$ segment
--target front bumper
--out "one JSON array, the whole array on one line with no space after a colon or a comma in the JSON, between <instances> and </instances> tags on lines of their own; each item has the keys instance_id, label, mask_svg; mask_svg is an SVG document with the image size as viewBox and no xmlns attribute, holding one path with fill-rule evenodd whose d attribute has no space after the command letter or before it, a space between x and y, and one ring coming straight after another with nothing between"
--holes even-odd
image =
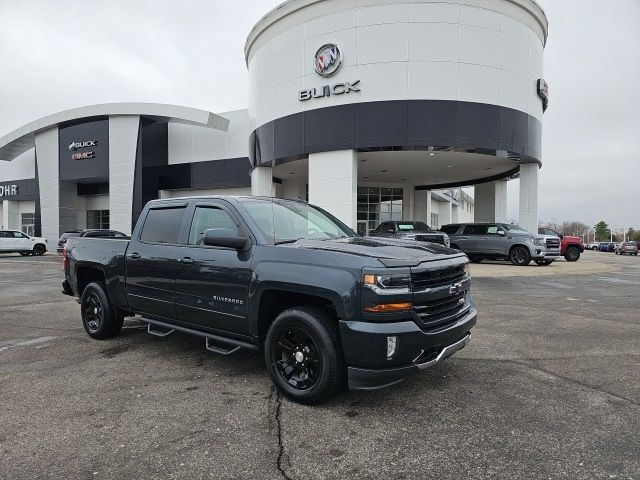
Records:
<instances>
[{"instance_id":1,"label":"front bumper","mask_svg":"<svg viewBox=\"0 0 640 480\"><path fill-rule=\"evenodd\" d=\"M434 331L424 331L413 321L386 323L376 323L353 321L340 321L340 330L347 368L349 388L353 390L373 390L393 385L420 371L436 365L466 346L471 338L470 332L477 320L477 311L474 307L463 317L454 324ZM397 336L397 351L391 359L386 359L387 337Z\"/></svg>"},{"instance_id":2,"label":"front bumper","mask_svg":"<svg viewBox=\"0 0 640 480\"><path fill-rule=\"evenodd\" d=\"M533 260L555 260L561 257L561 253L560 249L549 249L543 246L536 245L531 251L531 256Z\"/></svg>"}]
</instances>

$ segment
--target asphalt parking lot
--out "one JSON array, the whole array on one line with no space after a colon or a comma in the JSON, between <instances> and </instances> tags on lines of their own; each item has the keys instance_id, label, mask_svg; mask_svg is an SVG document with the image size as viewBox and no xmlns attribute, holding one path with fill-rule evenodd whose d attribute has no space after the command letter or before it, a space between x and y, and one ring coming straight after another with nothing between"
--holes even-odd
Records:
<instances>
[{"instance_id":1,"label":"asphalt parking lot","mask_svg":"<svg viewBox=\"0 0 640 480\"><path fill-rule=\"evenodd\" d=\"M127 321L122 336L110 341L91 340L83 331L76 302L60 294L61 267L58 257L0 256L0 479L69 478L202 478L285 479L370 478L640 479L640 259L587 251L582 264L557 263L547 267L513 268L503 263L474 265L474 292L480 315L472 343L456 356L429 371L391 389L372 393L345 392L330 403L310 408L282 399L273 389L260 355L241 352L229 358L207 353L201 340L177 333L163 340L147 334L135 320Z\"/></svg>"}]
</instances>

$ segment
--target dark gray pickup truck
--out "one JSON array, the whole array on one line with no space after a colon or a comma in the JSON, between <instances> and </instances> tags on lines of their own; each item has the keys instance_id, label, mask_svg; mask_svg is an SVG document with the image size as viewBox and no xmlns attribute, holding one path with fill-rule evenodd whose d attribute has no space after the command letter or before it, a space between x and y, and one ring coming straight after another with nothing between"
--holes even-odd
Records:
<instances>
[{"instance_id":1,"label":"dark gray pickup truck","mask_svg":"<svg viewBox=\"0 0 640 480\"><path fill-rule=\"evenodd\" d=\"M478 314L471 298L467 256L446 247L400 240L363 238L327 212L302 202L258 197L205 197L151 201L144 209L130 240L70 238L65 248L63 292L79 298L83 325L89 335L100 340L118 335L125 317L136 315L147 324L149 333L164 336L176 331L203 337L208 350L225 355L241 349L263 349L268 370L279 390L298 402L317 403L334 394L346 381L351 389L374 389L392 385L421 370L433 366L467 345Z\"/></svg>"}]
</instances>

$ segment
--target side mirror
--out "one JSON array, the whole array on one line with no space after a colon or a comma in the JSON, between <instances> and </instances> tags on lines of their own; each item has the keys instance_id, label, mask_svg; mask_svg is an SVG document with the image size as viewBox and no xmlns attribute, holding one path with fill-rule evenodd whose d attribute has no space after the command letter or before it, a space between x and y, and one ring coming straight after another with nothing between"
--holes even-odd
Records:
<instances>
[{"instance_id":1,"label":"side mirror","mask_svg":"<svg viewBox=\"0 0 640 480\"><path fill-rule=\"evenodd\" d=\"M204 232L203 241L204 245L217 247L230 248L243 251L247 249L251 242L248 237L238 233L235 229L215 228L208 229Z\"/></svg>"},{"instance_id":2,"label":"side mirror","mask_svg":"<svg viewBox=\"0 0 640 480\"><path fill-rule=\"evenodd\" d=\"M502 230L498 230L497 233L500 236L504 237L506 236L506 232Z\"/></svg>"},{"instance_id":3,"label":"side mirror","mask_svg":"<svg viewBox=\"0 0 640 480\"><path fill-rule=\"evenodd\" d=\"M561 240L563 240L564 236L565 235L559 234L560 241Z\"/></svg>"}]
</instances>

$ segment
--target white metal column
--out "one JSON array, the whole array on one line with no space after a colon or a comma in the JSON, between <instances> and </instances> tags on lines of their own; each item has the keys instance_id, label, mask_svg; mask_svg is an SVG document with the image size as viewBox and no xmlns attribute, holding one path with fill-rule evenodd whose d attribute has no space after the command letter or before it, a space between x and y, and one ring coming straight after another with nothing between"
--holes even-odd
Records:
<instances>
[{"instance_id":1,"label":"white metal column","mask_svg":"<svg viewBox=\"0 0 640 480\"><path fill-rule=\"evenodd\" d=\"M536 163L529 163L527 164L522 164L520 168L520 194L519 217L519 224L526 230L532 232L537 232L538 226L538 177L539 165Z\"/></svg>"},{"instance_id":2,"label":"white metal column","mask_svg":"<svg viewBox=\"0 0 640 480\"><path fill-rule=\"evenodd\" d=\"M251 172L251 194L255 196L260 196L275 197L275 189L273 183L273 173L271 167L255 167Z\"/></svg>"},{"instance_id":3,"label":"white metal column","mask_svg":"<svg viewBox=\"0 0 640 480\"><path fill-rule=\"evenodd\" d=\"M2 228L8 229L19 230L21 229L21 222L19 208L19 202L17 201L4 200L2 203L2 223L1 221Z\"/></svg>"},{"instance_id":4,"label":"white metal column","mask_svg":"<svg viewBox=\"0 0 640 480\"><path fill-rule=\"evenodd\" d=\"M481 184L475 186L474 204L474 222L507 222L507 180L499 180L497 181Z\"/></svg>"},{"instance_id":5,"label":"white metal column","mask_svg":"<svg viewBox=\"0 0 640 480\"><path fill-rule=\"evenodd\" d=\"M309 202L327 210L347 225L355 229L357 225L357 173L358 169L357 154L354 150L341 150L343 151L324 152L309 155Z\"/></svg>"},{"instance_id":6,"label":"white metal column","mask_svg":"<svg viewBox=\"0 0 640 480\"><path fill-rule=\"evenodd\" d=\"M41 236L48 239L49 244L55 243L61 234L60 220L59 162L59 135L58 126L42 132L36 133L35 138L38 177L40 201L41 227Z\"/></svg>"},{"instance_id":7,"label":"white metal column","mask_svg":"<svg viewBox=\"0 0 640 480\"><path fill-rule=\"evenodd\" d=\"M132 232L133 196L135 169L140 117L133 115L115 116L109 118L109 202L110 228L129 234Z\"/></svg>"}]
</instances>

